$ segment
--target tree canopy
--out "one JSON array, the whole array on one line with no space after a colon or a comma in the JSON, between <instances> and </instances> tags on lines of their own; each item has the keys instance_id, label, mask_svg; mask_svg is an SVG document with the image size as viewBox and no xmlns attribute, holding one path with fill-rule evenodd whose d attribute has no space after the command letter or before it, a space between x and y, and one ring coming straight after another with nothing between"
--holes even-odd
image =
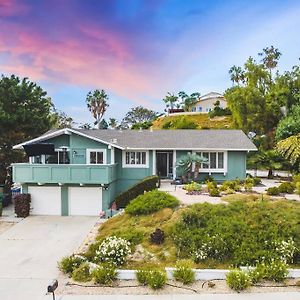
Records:
<instances>
[{"instance_id":1,"label":"tree canopy","mask_svg":"<svg viewBox=\"0 0 300 300\"><path fill-rule=\"evenodd\" d=\"M9 77L2 75L0 79L0 163L0 182L4 183L7 173L7 168L11 163L20 161L23 157L22 154L12 150L13 145L23 142L23 141L37 137L51 128L53 124L53 120L52 111L54 107L51 98L47 97L47 93L39 86L35 83L30 81L26 78L21 79L14 75Z\"/></svg>"},{"instance_id":2,"label":"tree canopy","mask_svg":"<svg viewBox=\"0 0 300 300\"><path fill-rule=\"evenodd\" d=\"M121 123L123 128L128 128L137 129L138 124L140 124L140 127L145 128L145 124L147 125L146 127L148 128L151 126L152 122L158 115L158 113L152 110L146 108L142 106L138 106L133 108L128 112L127 112Z\"/></svg>"}]
</instances>

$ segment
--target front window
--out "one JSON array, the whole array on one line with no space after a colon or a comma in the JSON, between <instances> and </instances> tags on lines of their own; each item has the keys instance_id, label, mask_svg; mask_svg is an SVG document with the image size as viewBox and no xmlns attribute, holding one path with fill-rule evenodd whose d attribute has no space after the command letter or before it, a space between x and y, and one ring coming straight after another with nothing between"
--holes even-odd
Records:
<instances>
[{"instance_id":1,"label":"front window","mask_svg":"<svg viewBox=\"0 0 300 300\"><path fill-rule=\"evenodd\" d=\"M130 166L134 167L135 166L139 167L142 166L146 166L147 162L147 152L145 151L126 151L125 154L125 166Z\"/></svg>"},{"instance_id":2,"label":"front window","mask_svg":"<svg viewBox=\"0 0 300 300\"><path fill-rule=\"evenodd\" d=\"M105 152L104 150L92 149L91 150L87 150L87 163L90 164L105 164Z\"/></svg>"},{"instance_id":3,"label":"front window","mask_svg":"<svg viewBox=\"0 0 300 300\"><path fill-rule=\"evenodd\" d=\"M224 161L225 157L224 152L197 152L197 154L207 159L207 163L205 163L201 164L201 169L205 169L212 170L210 169L219 170L217 169L223 170L225 165Z\"/></svg>"},{"instance_id":4,"label":"front window","mask_svg":"<svg viewBox=\"0 0 300 300\"><path fill-rule=\"evenodd\" d=\"M52 155L45 155L45 163L48 164L70 164L70 159L69 152L68 150L64 150L58 149L60 150L55 150L55 153Z\"/></svg>"}]
</instances>

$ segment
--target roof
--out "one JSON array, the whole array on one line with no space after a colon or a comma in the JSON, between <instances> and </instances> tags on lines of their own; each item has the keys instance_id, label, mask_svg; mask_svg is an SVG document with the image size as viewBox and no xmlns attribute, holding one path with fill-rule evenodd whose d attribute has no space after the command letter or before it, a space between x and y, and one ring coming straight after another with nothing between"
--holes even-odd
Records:
<instances>
[{"instance_id":1,"label":"roof","mask_svg":"<svg viewBox=\"0 0 300 300\"><path fill-rule=\"evenodd\" d=\"M45 140L63 134L76 134L122 149L138 149L149 150L154 149L195 150L213 150L252 151L256 151L257 149L250 139L240 130L183 130L126 130L115 130L109 129L105 130L95 129L61 129L59 130L50 131L38 138L15 146L14 149L20 149L25 144Z\"/></svg>"},{"instance_id":2,"label":"roof","mask_svg":"<svg viewBox=\"0 0 300 300\"><path fill-rule=\"evenodd\" d=\"M226 100L222 94L215 92L211 92L209 93L199 97L199 101L198 99L197 103L200 102L207 101L205 100L217 99L221 100L226 101Z\"/></svg>"}]
</instances>

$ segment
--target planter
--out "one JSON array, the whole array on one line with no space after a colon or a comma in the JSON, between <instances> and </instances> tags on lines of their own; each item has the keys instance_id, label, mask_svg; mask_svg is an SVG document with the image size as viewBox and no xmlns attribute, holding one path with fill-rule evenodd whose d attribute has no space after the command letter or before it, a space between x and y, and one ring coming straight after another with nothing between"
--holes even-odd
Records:
<instances>
[{"instance_id":1,"label":"planter","mask_svg":"<svg viewBox=\"0 0 300 300\"><path fill-rule=\"evenodd\" d=\"M226 274L231 270L219 269L193 269L195 272L195 279L198 280L207 280L226 279ZM136 278L135 274L137 270L118 270L118 279L123 280L135 280ZM288 277L291 278L300 278L300 269L289 269L289 272ZM167 275L168 279L173 279L173 272L176 268L165 268ZM245 267L241 267L242 270L246 270L249 268Z\"/></svg>"}]
</instances>

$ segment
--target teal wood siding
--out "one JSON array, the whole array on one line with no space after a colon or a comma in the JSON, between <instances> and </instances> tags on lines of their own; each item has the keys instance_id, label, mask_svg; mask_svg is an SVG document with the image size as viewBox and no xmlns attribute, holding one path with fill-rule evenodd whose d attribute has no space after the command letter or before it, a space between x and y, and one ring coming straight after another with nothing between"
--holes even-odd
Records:
<instances>
[{"instance_id":1,"label":"teal wood siding","mask_svg":"<svg viewBox=\"0 0 300 300\"><path fill-rule=\"evenodd\" d=\"M70 145L70 136L68 135L62 135L60 136L46 140L48 141L45 142L49 143L53 143L55 146L55 148L58 148L64 146L69 147Z\"/></svg>"}]
</instances>

